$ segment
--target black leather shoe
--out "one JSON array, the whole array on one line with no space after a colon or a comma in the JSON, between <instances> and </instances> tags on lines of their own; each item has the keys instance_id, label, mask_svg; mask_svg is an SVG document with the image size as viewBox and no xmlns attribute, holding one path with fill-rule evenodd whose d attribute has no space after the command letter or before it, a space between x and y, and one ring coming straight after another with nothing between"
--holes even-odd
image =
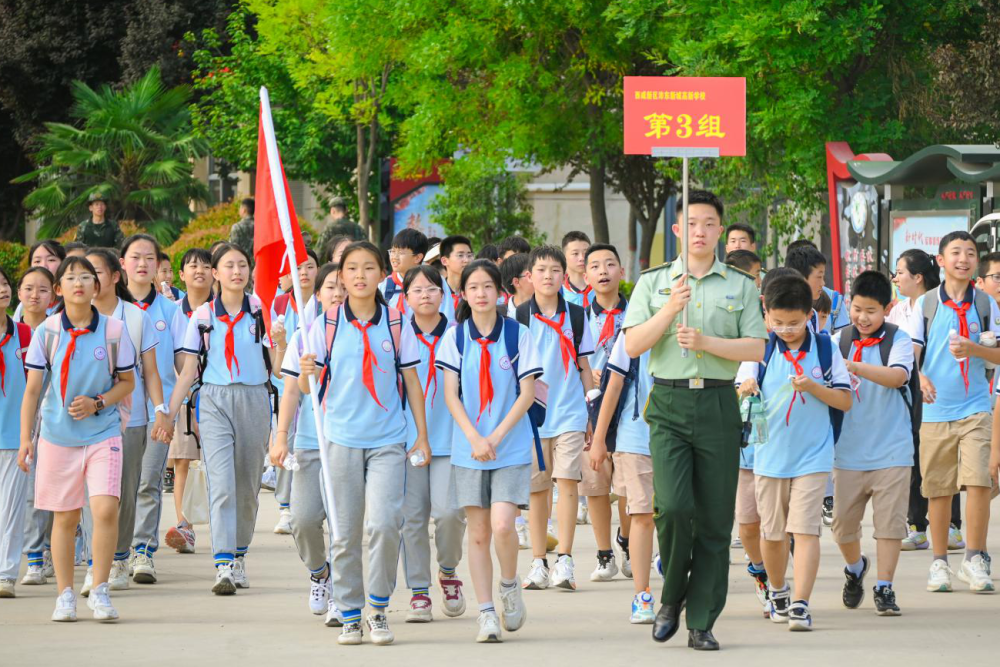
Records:
<instances>
[{"instance_id":1,"label":"black leather shoe","mask_svg":"<svg viewBox=\"0 0 1000 667\"><path fill-rule=\"evenodd\" d=\"M657 614L654 620L652 631L653 640L661 643L669 640L675 635L679 628L679 619L681 610L683 605L678 604L674 605L662 605Z\"/></svg>"},{"instance_id":2,"label":"black leather shoe","mask_svg":"<svg viewBox=\"0 0 1000 667\"><path fill-rule=\"evenodd\" d=\"M720 647L718 642L714 637L711 631L707 630L690 630L688 644L689 647L699 651L717 651Z\"/></svg>"}]
</instances>

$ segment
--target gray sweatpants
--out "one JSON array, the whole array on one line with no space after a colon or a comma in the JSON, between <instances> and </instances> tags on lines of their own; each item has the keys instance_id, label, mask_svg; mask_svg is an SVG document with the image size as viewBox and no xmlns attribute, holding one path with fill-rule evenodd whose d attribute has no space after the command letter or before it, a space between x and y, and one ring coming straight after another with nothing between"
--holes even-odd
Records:
<instances>
[{"instance_id":1,"label":"gray sweatpants","mask_svg":"<svg viewBox=\"0 0 1000 667\"><path fill-rule=\"evenodd\" d=\"M405 451L403 443L368 449L353 448L330 443L323 443L327 450L340 539L333 540L332 581L334 602L349 620L357 618L366 603L362 561L362 546L363 532L367 528L369 539L369 568L367 580L368 602L374 608L385 609L394 588L399 554L405 479Z\"/></svg>"},{"instance_id":2,"label":"gray sweatpants","mask_svg":"<svg viewBox=\"0 0 1000 667\"><path fill-rule=\"evenodd\" d=\"M152 423L149 427L150 431L142 461L142 467L136 503L134 534L132 538L132 546L138 552L146 552L149 556L156 552L159 542L159 531L162 509L163 481L169 450L169 444L155 440L151 437Z\"/></svg>"},{"instance_id":3,"label":"gray sweatpants","mask_svg":"<svg viewBox=\"0 0 1000 667\"><path fill-rule=\"evenodd\" d=\"M151 431L146 425L125 427L122 438L123 455L122 462L121 487L118 522L118 536L114 556L115 560L124 560L128 558L136 521L136 500L141 476L143 459Z\"/></svg>"},{"instance_id":4,"label":"gray sweatpants","mask_svg":"<svg viewBox=\"0 0 1000 667\"><path fill-rule=\"evenodd\" d=\"M24 528L24 521L26 506L25 500L28 484L28 476L18 468L17 463L19 451L15 449L0 450L0 579L16 579L19 570L25 533Z\"/></svg>"},{"instance_id":5,"label":"gray sweatpants","mask_svg":"<svg viewBox=\"0 0 1000 667\"><path fill-rule=\"evenodd\" d=\"M274 492L274 496L281 509L288 509L290 504L291 492L293 481L293 471L287 470L282 466L275 467L276 475L276 484ZM289 450L293 451L290 445Z\"/></svg>"},{"instance_id":6,"label":"gray sweatpants","mask_svg":"<svg viewBox=\"0 0 1000 667\"><path fill-rule=\"evenodd\" d=\"M312 574L317 574L325 568L330 556L323 530L323 524L327 517L322 486L322 474L319 450L295 450L295 457L300 467L292 478L290 493L292 518L292 534L300 558Z\"/></svg>"},{"instance_id":7,"label":"gray sweatpants","mask_svg":"<svg viewBox=\"0 0 1000 667\"><path fill-rule=\"evenodd\" d=\"M265 385L219 385L205 384L199 392L199 427L209 495L212 544L216 565L245 553L252 539L257 511L262 469L270 431L270 399Z\"/></svg>"},{"instance_id":8,"label":"gray sweatpants","mask_svg":"<svg viewBox=\"0 0 1000 667\"><path fill-rule=\"evenodd\" d=\"M443 569L452 570L457 567L462 555L462 546L466 525L465 510L453 508L449 503L449 489L451 473L451 456L432 456L430 466L419 468L406 464L406 480L403 510L404 524L402 529L403 559L407 586L411 589L428 589L432 583L429 526L429 518L434 520L434 538L438 566Z\"/></svg>"}]
</instances>

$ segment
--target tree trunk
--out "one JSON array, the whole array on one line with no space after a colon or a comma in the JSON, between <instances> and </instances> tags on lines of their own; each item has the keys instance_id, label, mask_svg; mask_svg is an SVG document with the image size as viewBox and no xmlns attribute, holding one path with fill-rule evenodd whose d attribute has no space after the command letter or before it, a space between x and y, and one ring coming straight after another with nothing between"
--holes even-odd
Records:
<instances>
[{"instance_id":1,"label":"tree trunk","mask_svg":"<svg viewBox=\"0 0 1000 667\"><path fill-rule=\"evenodd\" d=\"M359 214L358 222L367 237L371 238L368 213L368 191L369 175L365 168L366 147L365 126L359 123L356 127L356 190Z\"/></svg>"},{"instance_id":2,"label":"tree trunk","mask_svg":"<svg viewBox=\"0 0 1000 667\"><path fill-rule=\"evenodd\" d=\"M655 233L657 217L653 216L648 220L640 211L637 215L637 219L642 231L641 245L639 258L640 270L644 270L650 266L650 257L653 240Z\"/></svg>"},{"instance_id":3,"label":"tree trunk","mask_svg":"<svg viewBox=\"0 0 1000 667\"><path fill-rule=\"evenodd\" d=\"M637 237L637 218L635 208L630 203L627 227L628 225L628 244L629 258L628 271L630 275L629 279L633 282L638 281L638 275L634 275L634 269L636 262L636 256L638 240Z\"/></svg>"},{"instance_id":4,"label":"tree trunk","mask_svg":"<svg viewBox=\"0 0 1000 667\"><path fill-rule=\"evenodd\" d=\"M610 243L609 227L605 199L605 165L603 159L598 158L595 164L592 164L589 173L590 184L589 197L595 243L605 244Z\"/></svg>"}]
</instances>

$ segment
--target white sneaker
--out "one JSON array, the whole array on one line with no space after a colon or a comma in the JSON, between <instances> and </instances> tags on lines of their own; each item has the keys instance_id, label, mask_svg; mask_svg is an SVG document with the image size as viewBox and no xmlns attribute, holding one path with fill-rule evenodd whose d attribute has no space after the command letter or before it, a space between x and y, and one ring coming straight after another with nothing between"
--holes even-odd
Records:
<instances>
[{"instance_id":1,"label":"white sneaker","mask_svg":"<svg viewBox=\"0 0 1000 667\"><path fill-rule=\"evenodd\" d=\"M286 535L290 535L292 532L291 520L292 522L292 515L289 509L282 509L280 512L279 519L273 530L274 534Z\"/></svg>"},{"instance_id":2,"label":"white sneaker","mask_svg":"<svg viewBox=\"0 0 1000 667\"><path fill-rule=\"evenodd\" d=\"M45 578L54 578L55 576L54 565L52 559L51 551L47 549L43 551L43 556L42 571Z\"/></svg>"},{"instance_id":3,"label":"white sneaker","mask_svg":"<svg viewBox=\"0 0 1000 667\"><path fill-rule=\"evenodd\" d=\"M549 569L541 558L537 558L532 561L529 572L523 583L523 588L531 590L542 590L548 588L550 581L550 576Z\"/></svg>"},{"instance_id":4,"label":"white sneaker","mask_svg":"<svg viewBox=\"0 0 1000 667\"><path fill-rule=\"evenodd\" d=\"M370 614L367 617L368 632L372 642L377 645L387 645L392 644L394 640L394 636L389 627L386 615L382 613Z\"/></svg>"},{"instance_id":5,"label":"white sneaker","mask_svg":"<svg viewBox=\"0 0 1000 667\"><path fill-rule=\"evenodd\" d=\"M43 571L42 566L38 565L29 565L20 583L23 585L43 585L47 584L47 579Z\"/></svg>"},{"instance_id":6,"label":"white sneaker","mask_svg":"<svg viewBox=\"0 0 1000 667\"><path fill-rule=\"evenodd\" d=\"M515 529L518 539L518 544L520 551L529 548L530 542L527 525L526 521L521 523L515 523Z\"/></svg>"},{"instance_id":7,"label":"white sneaker","mask_svg":"<svg viewBox=\"0 0 1000 667\"><path fill-rule=\"evenodd\" d=\"M952 587L951 577L953 573L945 560L935 559L930 567L927 584L927 590L931 592L952 592Z\"/></svg>"},{"instance_id":8,"label":"white sneaker","mask_svg":"<svg viewBox=\"0 0 1000 667\"><path fill-rule=\"evenodd\" d=\"M574 565L572 556L566 555L559 557L552 571L551 585L571 591L577 590L574 576Z\"/></svg>"},{"instance_id":9,"label":"white sneaker","mask_svg":"<svg viewBox=\"0 0 1000 667\"><path fill-rule=\"evenodd\" d=\"M88 597L90 593L93 586L93 571L91 565L87 570L82 588L80 594L84 597Z\"/></svg>"},{"instance_id":10,"label":"white sneaker","mask_svg":"<svg viewBox=\"0 0 1000 667\"><path fill-rule=\"evenodd\" d=\"M0 579L0 598L15 598L15 579Z\"/></svg>"},{"instance_id":11,"label":"white sneaker","mask_svg":"<svg viewBox=\"0 0 1000 667\"><path fill-rule=\"evenodd\" d=\"M995 589L989 573L982 555L977 555L971 559L963 561L958 573L958 578L969 585L970 591L978 593L993 593Z\"/></svg>"},{"instance_id":12,"label":"white sneaker","mask_svg":"<svg viewBox=\"0 0 1000 667\"><path fill-rule=\"evenodd\" d=\"M327 627L342 627L344 623L343 615L342 614L331 597L329 601L325 620L324 622Z\"/></svg>"},{"instance_id":13,"label":"white sneaker","mask_svg":"<svg viewBox=\"0 0 1000 667\"><path fill-rule=\"evenodd\" d=\"M109 595L109 587L107 583L102 583L94 588L88 598L87 603L88 607L94 612L94 619L98 621L107 622L113 622L118 620L119 616L117 611L112 604Z\"/></svg>"},{"instance_id":14,"label":"white sneaker","mask_svg":"<svg viewBox=\"0 0 1000 667\"><path fill-rule=\"evenodd\" d=\"M147 553L137 552L132 562L133 582L143 584L156 584L157 578L153 560Z\"/></svg>"},{"instance_id":15,"label":"white sneaker","mask_svg":"<svg viewBox=\"0 0 1000 667\"><path fill-rule=\"evenodd\" d=\"M362 627L360 619L346 623L342 623L342 631L337 640L339 645L360 645L362 642Z\"/></svg>"},{"instance_id":16,"label":"white sneaker","mask_svg":"<svg viewBox=\"0 0 1000 667\"><path fill-rule=\"evenodd\" d=\"M407 612L405 622L410 623L424 623L433 621L432 604L430 597L424 592L411 596L410 607Z\"/></svg>"},{"instance_id":17,"label":"white sneaker","mask_svg":"<svg viewBox=\"0 0 1000 667\"><path fill-rule=\"evenodd\" d=\"M129 587L129 580L127 560L114 560L111 567L108 583L110 590L127 590Z\"/></svg>"},{"instance_id":18,"label":"white sneaker","mask_svg":"<svg viewBox=\"0 0 1000 667\"><path fill-rule=\"evenodd\" d=\"M216 567L217 573L215 583L211 591L217 595L232 595L236 593L236 584L232 565L227 562Z\"/></svg>"},{"instance_id":19,"label":"white sneaker","mask_svg":"<svg viewBox=\"0 0 1000 667\"><path fill-rule=\"evenodd\" d=\"M498 586L499 595L502 608L502 623L505 630L513 632L522 627L526 619L526 608L523 600L521 580L516 576L514 587L508 588L502 585ZM480 619L480 636L483 631L482 613ZM499 633L494 641L500 641ZM487 639L481 641L491 641Z\"/></svg>"},{"instance_id":20,"label":"white sneaker","mask_svg":"<svg viewBox=\"0 0 1000 667\"><path fill-rule=\"evenodd\" d=\"M593 582L604 582L612 580L619 570L614 554L605 560L598 554L598 566L591 574L589 579Z\"/></svg>"},{"instance_id":21,"label":"white sneaker","mask_svg":"<svg viewBox=\"0 0 1000 667\"><path fill-rule=\"evenodd\" d=\"M737 536L732 539L730 547L732 549L742 549L743 545L740 537Z\"/></svg>"},{"instance_id":22,"label":"white sneaker","mask_svg":"<svg viewBox=\"0 0 1000 667\"><path fill-rule=\"evenodd\" d=\"M582 503L578 503L578 510L576 522L578 525L582 525L587 524L589 519L588 515L589 513L588 506Z\"/></svg>"},{"instance_id":23,"label":"white sneaker","mask_svg":"<svg viewBox=\"0 0 1000 667\"><path fill-rule=\"evenodd\" d=\"M332 585L331 578L328 573L327 578L320 580L310 577L311 587L310 585L309 608L312 614L317 615L322 615L328 611L330 598L332 594Z\"/></svg>"},{"instance_id":24,"label":"white sneaker","mask_svg":"<svg viewBox=\"0 0 1000 667\"><path fill-rule=\"evenodd\" d=\"M237 588L247 589L250 587L246 570L246 555L242 556L237 556L234 561L232 571L235 584Z\"/></svg>"},{"instance_id":25,"label":"white sneaker","mask_svg":"<svg viewBox=\"0 0 1000 667\"><path fill-rule=\"evenodd\" d=\"M75 622L77 619L76 606L76 596L72 589L68 587L57 597L56 606L51 618L54 622Z\"/></svg>"},{"instance_id":26,"label":"white sneaker","mask_svg":"<svg viewBox=\"0 0 1000 667\"><path fill-rule=\"evenodd\" d=\"M447 577L439 572L439 583L442 593L442 600L443 610L446 616L451 617L457 617L463 615L466 609L466 601L463 592L463 582L454 575Z\"/></svg>"},{"instance_id":27,"label":"white sneaker","mask_svg":"<svg viewBox=\"0 0 1000 667\"><path fill-rule=\"evenodd\" d=\"M478 617L479 630L476 639L477 643L497 643L502 642L502 637L499 619L496 612L482 611Z\"/></svg>"},{"instance_id":28,"label":"white sneaker","mask_svg":"<svg viewBox=\"0 0 1000 667\"><path fill-rule=\"evenodd\" d=\"M620 529L619 527L613 546L616 553L621 564L620 566L622 574L627 578L632 579L633 576L629 552L622 545L619 541L620 535Z\"/></svg>"}]
</instances>

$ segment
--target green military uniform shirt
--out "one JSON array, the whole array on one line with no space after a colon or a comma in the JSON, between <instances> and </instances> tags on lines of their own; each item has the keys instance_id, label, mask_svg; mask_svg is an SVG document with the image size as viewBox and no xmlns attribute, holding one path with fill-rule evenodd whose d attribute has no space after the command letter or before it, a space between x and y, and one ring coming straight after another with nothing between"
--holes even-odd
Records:
<instances>
[{"instance_id":1,"label":"green military uniform shirt","mask_svg":"<svg viewBox=\"0 0 1000 667\"><path fill-rule=\"evenodd\" d=\"M89 219L80 223L74 240L91 248L111 248L118 251L125 240L124 235L118 224L110 220L106 220L102 223L96 224Z\"/></svg>"},{"instance_id":2,"label":"green military uniform shirt","mask_svg":"<svg viewBox=\"0 0 1000 667\"><path fill-rule=\"evenodd\" d=\"M244 250L250 258L254 257L254 217L248 217L242 219L232 226L230 238L230 243Z\"/></svg>"},{"instance_id":3,"label":"green military uniform shirt","mask_svg":"<svg viewBox=\"0 0 1000 667\"><path fill-rule=\"evenodd\" d=\"M692 289L688 310L688 325L705 335L722 338L755 338L766 339L768 335L760 309L759 292L751 276L716 259L709 272L699 280L688 276L688 282ZM655 378L670 379L700 379L734 380L740 362L724 359L708 353L691 350L686 358L682 357L681 349L676 340L676 332L683 315L679 313L658 342L652 347L649 363L649 371ZM672 289L683 274L682 262L672 262L644 271L635 285L624 320L623 329L642 324L660 310L669 300Z\"/></svg>"}]
</instances>

